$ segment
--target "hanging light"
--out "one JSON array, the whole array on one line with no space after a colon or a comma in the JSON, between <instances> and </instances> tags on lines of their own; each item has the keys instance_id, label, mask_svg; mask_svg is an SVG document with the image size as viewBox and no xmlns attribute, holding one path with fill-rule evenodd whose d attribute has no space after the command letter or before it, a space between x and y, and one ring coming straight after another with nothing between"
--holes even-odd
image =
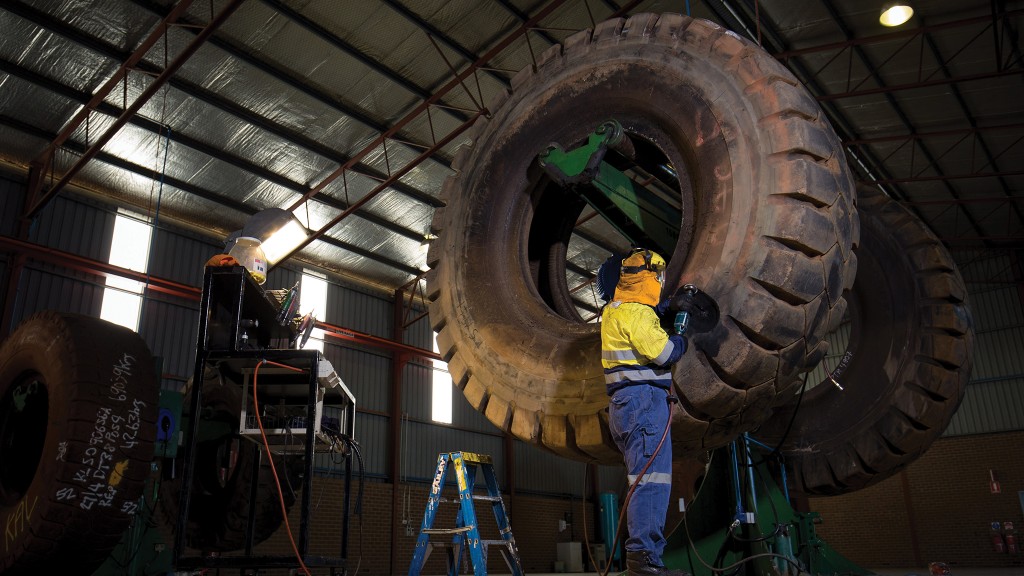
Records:
<instances>
[{"instance_id":1,"label":"hanging light","mask_svg":"<svg viewBox=\"0 0 1024 576\"><path fill-rule=\"evenodd\" d=\"M907 4L899 2L888 3L883 6L879 20L882 25L889 27L893 27L898 26L908 21L912 16L914 12L912 7Z\"/></svg>"},{"instance_id":2,"label":"hanging light","mask_svg":"<svg viewBox=\"0 0 1024 576\"><path fill-rule=\"evenodd\" d=\"M276 264L281 258L287 255L296 247L306 240L308 233L298 220L291 212L278 208L269 208L251 216L242 229L231 234L226 241L226 249L230 249L239 237L250 237L260 240L267 260L272 265Z\"/></svg>"}]
</instances>

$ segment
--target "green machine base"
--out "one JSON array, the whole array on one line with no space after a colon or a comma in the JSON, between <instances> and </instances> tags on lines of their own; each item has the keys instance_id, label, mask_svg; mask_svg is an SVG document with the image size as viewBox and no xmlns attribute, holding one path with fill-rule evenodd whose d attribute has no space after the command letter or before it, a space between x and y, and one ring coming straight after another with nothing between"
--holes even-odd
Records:
<instances>
[{"instance_id":1,"label":"green machine base","mask_svg":"<svg viewBox=\"0 0 1024 576\"><path fill-rule=\"evenodd\" d=\"M784 466L753 454L757 441L745 435L727 447L716 450L693 502L688 503L683 519L669 536L663 559L667 567L683 569L697 576L714 576L738 574L775 575L813 574L818 575L866 575L873 574L844 557L817 536L816 525L821 523L820 515L814 512L798 512L793 509L784 490L774 479L778 477L785 485Z\"/></svg>"}]
</instances>

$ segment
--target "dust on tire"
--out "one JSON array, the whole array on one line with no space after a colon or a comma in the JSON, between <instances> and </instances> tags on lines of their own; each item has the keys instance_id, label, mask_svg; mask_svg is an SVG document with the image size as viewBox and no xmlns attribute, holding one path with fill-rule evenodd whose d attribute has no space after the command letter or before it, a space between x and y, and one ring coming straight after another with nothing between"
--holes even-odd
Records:
<instances>
[{"instance_id":1,"label":"dust on tire","mask_svg":"<svg viewBox=\"0 0 1024 576\"><path fill-rule=\"evenodd\" d=\"M608 21L540 54L536 72L527 67L512 80L512 88L490 104L491 117L474 126L474 144L459 151L452 165L459 172L447 181L442 192L447 206L435 212L427 281L430 318L450 373L471 404L499 428L568 457L612 463L621 459L607 432L598 325L584 324L565 311L560 275L549 272L564 256L564 227L535 211L558 202L543 202L548 190L533 168L533 157L550 142L573 143L611 116L633 137L657 147L680 173L683 220L669 271L669 289L692 281L720 301L724 320L716 331L692 338L695 350L676 366L674 377L683 408L673 419L674 450L681 454L717 446L762 422L771 409L824 354L824 334L838 323L844 309L842 293L853 282L857 225L853 187L839 142L814 100L785 68L753 44L712 23L677 15L644 14Z\"/></svg>"},{"instance_id":2,"label":"dust on tire","mask_svg":"<svg viewBox=\"0 0 1024 576\"><path fill-rule=\"evenodd\" d=\"M75 558L75 568L87 574L100 565L117 543L134 516L153 458L159 388L152 357L142 338L130 330L96 318L45 311L30 317L0 347L0 471L0 515L7 519L4 547L0 549L0 571L6 576L51 573L66 569L68 558Z\"/></svg>"}]
</instances>

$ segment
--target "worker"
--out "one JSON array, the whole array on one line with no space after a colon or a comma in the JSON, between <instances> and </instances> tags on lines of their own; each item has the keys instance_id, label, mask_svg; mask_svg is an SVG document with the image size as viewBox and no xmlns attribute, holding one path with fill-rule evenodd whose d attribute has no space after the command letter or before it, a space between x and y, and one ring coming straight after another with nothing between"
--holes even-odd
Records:
<instances>
[{"instance_id":1,"label":"worker","mask_svg":"<svg viewBox=\"0 0 1024 576\"><path fill-rule=\"evenodd\" d=\"M679 576L686 572L666 569L661 558L666 543L663 533L671 489L672 461L671 441L667 440L655 454L656 447L671 418L672 380L671 367L686 352L687 342L681 335L669 335L661 327L657 311L686 309L692 305L687 295L680 292L666 303L660 301L666 264L662 256L647 249L634 249L621 263L620 275L611 301L605 306L602 315L602 362L609 401L609 426L614 441L623 454L630 484L637 484L626 506L628 537L625 542L627 568L629 576ZM637 477L654 456L643 477Z\"/></svg>"}]
</instances>

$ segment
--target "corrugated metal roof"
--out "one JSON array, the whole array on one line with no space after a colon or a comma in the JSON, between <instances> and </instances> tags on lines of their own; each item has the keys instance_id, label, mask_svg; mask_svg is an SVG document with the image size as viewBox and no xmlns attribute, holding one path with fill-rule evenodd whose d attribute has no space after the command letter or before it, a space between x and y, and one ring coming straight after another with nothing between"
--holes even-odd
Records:
<instances>
[{"instance_id":1,"label":"corrugated metal roof","mask_svg":"<svg viewBox=\"0 0 1024 576\"><path fill-rule=\"evenodd\" d=\"M122 129L77 181L123 205L148 206L154 182L164 177L163 214L221 235L239 226L250 210L289 205L452 78L451 67L461 71L548 4L538 1L483 3L473 1L325 3L277 0L245 2L140 112L141 120ZM890 35L877 24L876 8L851 1L759 2L760 23L754 21L750 3L742 0L717 0L694 5L695 16L713 19L761 41L768 51L804 50L784 61L827 103L826 111L845 139L865 142L849 145L862 176L884 179L891 194L902 200L952 202L914 207L938 233L952 242L992 246L1023 238L1020 204L993 217L991 205L970 199L1019 195L1023 179L1012 167L1024 164L1021 130L995 128L1022 121L1021 83L1019 51L1000 30L1017 25L1020 10L1011 2L994 26L988 3L932 2L918 7L916 19L904 30L928 32ZM25 167L161 19L171 3L140 0L62 2L14 0L0 11L0 156ZM406 164L507 86L510 78L547 47L607 17L620 3L568 0L523 39L516 40L430 110L412 120L362 160L357 170L376 172L371 179L353 172L327 186L322 201L310 201L308 225L318 228L377 186L380 178ZM426 233L453 150L467 139L462 135L373 200L329 234L341 243L315 243L301 256L318 265L393 289L411 280L425 260L415 239ZM107 106L75 131L56 167L63 170L152 80L151 74L133 71L125 85L104 98ZM578 286L622 239L598 219L583 224L569 246L570 280ZM142 68L155 74L187 46L222 3L192 5L178 27L147 51ZM679 11L679 2L647 0L634 11ZM595 301L586 289L579 298L583 311ZM981 71L993 77L966 81ZM976 173L1005 175L965 178Z\"/></svg>"}]
</instances>

